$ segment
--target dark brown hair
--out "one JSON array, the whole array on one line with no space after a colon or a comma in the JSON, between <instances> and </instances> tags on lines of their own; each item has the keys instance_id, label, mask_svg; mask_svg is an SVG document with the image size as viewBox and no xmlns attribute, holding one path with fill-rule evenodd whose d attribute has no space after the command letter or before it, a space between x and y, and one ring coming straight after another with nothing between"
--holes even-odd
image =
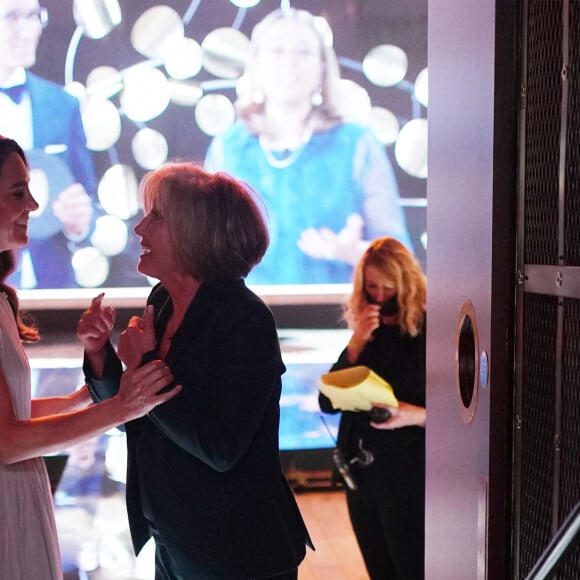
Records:
<instances>
[{"instance_id":1,"label":"dark brown hair","mask_svg":"<svg viewBox=\"0 0 580 580\"><path fill-rule=\"evenodd\" d=\"M14 314L19 333L21 339L28 342L36 342L39 338L39 334L37 329L34 325L25 323L19 309L19 304L16 292L12 287L6 284L6 280L10 274L14 271L15 265L15 256L13 250L7 250L0 253L0 292L4 292L7 296L10 305ZM20 156L28 168L28 162L24 152L17 142L13 140L0 135L0 175L9 156L15 153Z\"/></svg>"}]
</instances>

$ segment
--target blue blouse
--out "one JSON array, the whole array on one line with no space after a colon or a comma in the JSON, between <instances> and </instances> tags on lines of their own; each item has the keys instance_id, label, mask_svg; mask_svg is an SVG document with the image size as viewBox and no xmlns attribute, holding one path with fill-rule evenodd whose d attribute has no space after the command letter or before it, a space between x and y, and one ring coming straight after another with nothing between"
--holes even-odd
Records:
<instances>
[{"instance_id":1,"label":"blue blouse","mask_svg":"<svg viewBox=\"0 0 580 580\"><path fill-rule=\"evenodd\" d=\"M264 152L256 135L251 134L245 125L238 122L224 134L214 138L208 150L205 165L209 171L224 171L247 183L261 195L268 209L271 241L270 246L262 261L247 278L249 284L309 284L346 283L351 281L352 266L341 261L311 258L296 245L301 233L308 228L328 228L337 233L344 228L347 217L355 213L360 214L364 221L363 238L369 240L388 235L396 238L412 249L403 211L398 202L399 194L393 170L383 147L368 128L350 123L342 124L324 132L314 133L300 151L290 153L285 162L273 164L271 160L272 152Z\"/></svg>"}]
</instances>

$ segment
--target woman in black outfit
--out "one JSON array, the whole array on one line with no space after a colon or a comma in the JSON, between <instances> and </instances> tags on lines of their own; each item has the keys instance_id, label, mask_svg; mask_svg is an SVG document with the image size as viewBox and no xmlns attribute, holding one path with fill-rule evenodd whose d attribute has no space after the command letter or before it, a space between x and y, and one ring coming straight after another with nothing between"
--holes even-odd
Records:
<instances>
[{"instance_id":1,"label":"woman in black outfit","mask_svg":"<svg viewBox=\"0 0 580 580\"><path fill-rule=\"evenodd\" d=\"M416 259L401 243L386 236L373 242L363 256L354 273L353 288L345 317L354 334L331 371L364 364L392 385L399 404L398 408L375 403L372 407L387 409L392 415L381 423L368 412L343 411L338 436L338 446L351 473L357 489L345 489L350 518L371 580L421 580L424 576L425 421L426 280ZM324 413L337 413L328 397L319 393L319 404Z\"/></svg>"},{"instance_id":2,"label":"woman in black outfit","mask_svg":"<svg viewBox=\"0 0 580 580\"><path fill-rule=\"evenodd\" d=\"M116 353L110 341L115 312L102 304L102 294L94 300L79 322L78 333L85 347L85 370L88 388L96 401L107 398L116 392L122 375L121 359L128 369L138 368L143 360L164 360L182 389L176 397L141 419L126 423L128 453L127 506L131 534L136 554L152 536L156 546L156 580L296 580L310 538L280 464L278 439L283 365L274 318L265 303L245 286L244 278L265 253L269 238L263 207L258 197L242 183L225 174L212 174L191 163L172 163L146 174L141 183L145 215L135 229L143 247L137 270L160 281L150 293L143 317L133 317L120 336Z\"/></svg>"}]
</instances>

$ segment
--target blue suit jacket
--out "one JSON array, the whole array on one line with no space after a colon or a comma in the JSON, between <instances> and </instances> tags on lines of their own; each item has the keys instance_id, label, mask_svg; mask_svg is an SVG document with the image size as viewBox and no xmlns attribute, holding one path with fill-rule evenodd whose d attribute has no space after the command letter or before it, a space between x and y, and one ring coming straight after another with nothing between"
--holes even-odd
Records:
<instances>
[{"instance_id":1,"label":"blue suit jacket","mask_svg":"<svg viewBox=\"0 0 580 580\"><path fill-rule=\"evenodd\" d=\"M311 542L294 498L280 467L278 440L281 375L284 371L275 324L271 313L263 302L247 288L242 280L207 282L200 288L173 339L166 361L183 390L174 398L156 408L145 417L126 424L128 456L127 504L134 549L138 552L151 534L149 519L175 563L175 577L196 580L265 578L295 569L305 555L305 545ZM94 399L98 401L117 392L122 367L110 344L104 378L95 380L85 362L86 380ZM159 341L172 312L172 304L166 289L157 285L147 301L155 306L155 329Z\"/></svg>"},{"instance_id":2,"label":"blue suit jacket","mask_svg":"<svg viewBox=\"0 0 580 580\"><path fill-rule=\"evenodd\" d=\"M86 145L86 138L81 118L78 99L66 92L62 86L42 78L27 71L27 84L31 101L34 142L33 149L42 150L48 147L61 152L53 154L62 160L72 174L74 181L82 184L89 195L94 197L96 189L96 177L91 154ZM76 287L71 261L70 243L61 231L46 239L38 240L31 239L29 247L39 288L59 288Z\"/></svg>"}]
</instances>

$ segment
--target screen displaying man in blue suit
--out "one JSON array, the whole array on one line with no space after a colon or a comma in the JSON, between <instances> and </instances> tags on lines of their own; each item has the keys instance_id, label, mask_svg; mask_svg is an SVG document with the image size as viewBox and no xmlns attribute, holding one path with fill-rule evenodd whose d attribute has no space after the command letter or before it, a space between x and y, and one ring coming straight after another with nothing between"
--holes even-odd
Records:
<instances>
[{"instance_id":1,"label":"screen displaying man in blue suit","mask_svg":"<svg viewBox=\"0 0 580 580\"><path fill-rule=\"evenodd\" d=\"M35 0L0 0L0 134L16 139L27 151L31 167L31 178L39 180L35 192L41 207L31 218L29 229L31 238L27 254L22 254L13 282L21 288L69 288L77 286L71 261L73 253L88 238L94 218L93 197L96 189L96 178L91 153L87 148L78 99L65 91L63 87L28 71L36 63L36 52L42 32L48 21L47 11Z\"/></svg>"}]
</instances>

